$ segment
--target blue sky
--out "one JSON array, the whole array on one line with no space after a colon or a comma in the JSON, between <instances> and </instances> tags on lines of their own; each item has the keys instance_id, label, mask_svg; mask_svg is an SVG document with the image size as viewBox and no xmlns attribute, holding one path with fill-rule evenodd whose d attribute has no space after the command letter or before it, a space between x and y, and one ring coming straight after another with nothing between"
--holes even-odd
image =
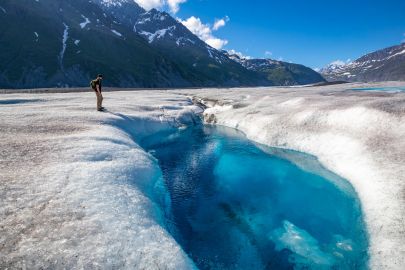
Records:
<instances>
[{"instance_id":1,"label":"blue sky","mask_svg":"<svg viewBox=\"0 0 405 270\"><path fill-rule=\"evenodd\" d=\"M224 0L166 0L168 4L173 4L179 8L173 15L185 21L193 16L210 29L210 37L219 39L228 42L222 47L228 50L233 49L251 57L267 57L304 64L314 68L323 66L335 60L341 60L354 59L366 53L389 46L398 44L405 40L405 0L386 0L382 1L368 0L337 0L333 1L307 0L252 0L246 1ZM211 29L217 19L224 19L225 25L216 30Z\"/></svg>"}]
</instances>

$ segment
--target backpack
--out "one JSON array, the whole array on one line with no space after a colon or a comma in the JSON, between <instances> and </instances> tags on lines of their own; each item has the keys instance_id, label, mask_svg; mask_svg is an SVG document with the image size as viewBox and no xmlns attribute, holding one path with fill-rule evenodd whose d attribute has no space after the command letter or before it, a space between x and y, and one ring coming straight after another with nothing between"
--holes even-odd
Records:
<instances>
[{"instance_id":1,"label":"backpack","mask_svg":"<svg viewBox=\"0 0 405 270\"><path fill-rule=\"evenodd\" d=\"M91 88L96 89L96 80L91 80L90 83Z\"/></svg>"}]
</instances>

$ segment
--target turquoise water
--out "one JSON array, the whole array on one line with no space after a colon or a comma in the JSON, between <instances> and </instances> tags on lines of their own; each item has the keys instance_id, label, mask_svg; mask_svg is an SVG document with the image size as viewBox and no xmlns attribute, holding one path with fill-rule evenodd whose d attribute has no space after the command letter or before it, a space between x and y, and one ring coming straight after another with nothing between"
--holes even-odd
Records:
<instances>
[{"instance_id":1,"label":"turquoise water","mask_svg":"<svg viewBox=\"0 0 405 270\"><path fill-rule=\"evenodd\" d=\"M166 222L171 234L200 269L367 269L367 238L359 201L352 187L344 180L322 168L312 156L296 152L270 148L253 143L233 129L201 125L171 132L155 134L142 140L141 145L157 158L171 199L171 203ZM288 160L298 160L299 166L294 163Z\"/></svg>"},{"instance_id":2,"label":"turquoise water","mask_svg":"<svg viewBox=\"0 0 405 270\"><path fill-rule=\"evenodd\" d=\"M360 88L353 88L348 90L361 91L375 91L392 92L404 92L405 90L405 86L401 87L400 86L396 87L378 87Z\"/></svg>"}]
</instances>

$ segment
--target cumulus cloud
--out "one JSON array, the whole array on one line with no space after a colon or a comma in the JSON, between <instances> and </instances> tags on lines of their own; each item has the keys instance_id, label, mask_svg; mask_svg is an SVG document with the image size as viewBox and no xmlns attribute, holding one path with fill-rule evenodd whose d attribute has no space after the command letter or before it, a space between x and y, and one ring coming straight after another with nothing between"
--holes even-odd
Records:
<instances>
[{"instance_id":1,"label":"cumulus cloud","mask_svg":"<svg viewBox=\"0 0 405 270\"><path fill-rule=\"evenodd\" d=\"M212 27L208 24L204 24L198 17L193 16L185 20L178 19L181 23L187 27L188 29L202 40L212 47L216 49L222 49L228 42L227 40L219 38L214 36L212 32L224 27L229 20L228 15L221 19L217 19L214 23ZM147 10L154 8L159 9L169 9L171 13L175 14L179 11L181 3L182 4L188 1L186 0L133 0L137 3L142 7Z\"/></svg>"},{"instance_id":2,"label":"cumulus cloud","mask_svg":"<svg viewBox=\"0 0 405 270\"><path fill-rule=\"evenodd\" d=\"M153 8L157 8L157 9L161 8L165 5L165 1L163 0L133 0L142 7L147 10L149 10Z\"/></svg>"},{"instance_id":3,"label":"cumulus cloud","mask_svg":"<svg viewBox=\"0 0 405 270\"><path fill-rule=\"evenodd\" d=\"M188 28L191 32L197 36L202 40L212 47L216 49L222 49L222 47L226 45L228 42L227 40L218 38L213 35L214 28L211 28L209 24L204 24L201 20L200 18L193 16L185 20L179 20L182 24Z\"/></svg>"},{"instance_id":4,"label":"cumulus cloud","mask_svg":"<svg viewBox=\"0 0 405 270\"><path fill-rule=\"evenodd\" d=\"M229 18L230 17L226 16L225 17L221 19L217 19L214 24L212 28L215 31L222 27L226 25L226 24L229 20Z\"/></svg>"},{"instance_id":5,"label":"cumulus cloud","mask_svg":"<svg viewBox=\"0 0 405 270\"><path fill-rule=\"evenodd\" d=\"M168 7L170 11L174 14L178 12L180 7L180 4L184 3L188 0L133 0L142 7L147 10L149 10L153 8L160 9L164 7Z\"/></svg>"},{"instance_id":6,"label":"cumulus cloud","mask_svg":"<svg viewBox=\"0 0 405 270\"><path fill-rule=\"evenodd\" d=\"M203 40L207 40L211 36L212 32L209 26L210 25L203 24L201 21L201 19L194 16L192 16L184 21L182 20L179 21L185 26L193 33Z\"/></svg>"},{"instance_id":7,"label":"cumulus cloud","mask_svg":"<svg viewBox=\"0 0 405 270\"><path fill-rule=\"evenodd\" d=\"M176 14L179 10L179 8L180 4L184 3L188 0L167 0L167 4L169 7L172 13Z\"/></svg>"},{"instance_id":8,"label":"cumulus cloud","mask_svg":"<svg viewBox=\"0 0 405 270\"><path fill-rule=\"evenodd\" d=\"M236 55L241 58L244 59L250 59L253 57L245 55L244 54L233 49L230 50L228 50L228 53L232 55Z\"/></svg>"},{"instance_id":9,"label":"cumulus cloud","mask_svg":"<svg viewBox=\"0 0 405 270\"><path fill-rule=\"evenodd\" d=\"M341 60L336 60L332 62L331 61L330 65L341 66L345 65L345 62Z\"/></svg>"},{"instance_id":10,"label":"cumulus cloud","mask_svg":"<svg viewBox=\"0 0 405 270\"><path fill-rule=\"evenodd\" d=\"M330 63L329 65L332 66L343 66L350 63L351 61L351 59L347 59L346 61L341 60L337 59L339 60L336 60Z\"/></svg>"},{"instance_id":11,"label":"cumulus cloud","mask_svg":"<svg viewBox=\"0 0 405 270\"><path fill-rule=\"evenodd\" d=\"M228 44L228 40L221 39L217 38L211 38L207 40L204 41L207 43L207 44L214 48L218 50L223 48L224 46Z\"/></svg>"},{"instance_id":12,"label":"cumulus cloud","mask_svg":"<svg viewBox=\"0 0 405 270\"><path fill-rule=\"evenodd\" d=\"M273 55L274 54L270 51L265 51L265 53L264 53L266 57L269 57Z\"/></svg>"}]
</instances>

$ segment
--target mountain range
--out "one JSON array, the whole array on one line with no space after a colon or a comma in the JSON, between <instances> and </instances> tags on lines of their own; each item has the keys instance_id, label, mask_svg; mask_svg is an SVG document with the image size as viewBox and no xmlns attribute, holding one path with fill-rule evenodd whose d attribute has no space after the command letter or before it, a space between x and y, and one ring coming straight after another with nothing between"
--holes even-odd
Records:
<instances>
[{"instance_id":1,"label":"mountain range","mask_svg":"<svg viewBox=\"0 0 405 270\"><path fill-rule=\"evenodd\" d=\"M217 50L208 45L191 32L180 22L167 13L153 9L148 12L131 0L1 0L0 5L0 88L19 88L88 86L89 80L99 73L104 73L106 85L121 87L211 87L290 85L324 82L323 77L311 69L304 66L266 59L238 59L225 51Z\"/></svg>"},{"instance_id":2,"label":"mountain range","mask_svg":"<svg viewBox=\"0 0 405 270\"><path fill-rule=\"evenodd\" d=\"M316 83L325 82L325 80L321 75L310 68L303 65L269 59L253 59L247 58L237 54L232 54L228 52L223 52L230 58L239 63L247 69L257 72L261 74L268 80L272 82L276 85L282 86L299 85L312 84Z\"/></svg>"},{"instance_id":3,"label":"mountain range","mask_svg":"<svg viewBox=\"0 0 405 270\"><path fill-rule=\"evenodd\" d=\"M367 54L350 63L338 62L333 63L320 70L320 73L329 81L367 82L386 81L405 81L405 43L390 47Z\"/></svg>"}]
</instances>

